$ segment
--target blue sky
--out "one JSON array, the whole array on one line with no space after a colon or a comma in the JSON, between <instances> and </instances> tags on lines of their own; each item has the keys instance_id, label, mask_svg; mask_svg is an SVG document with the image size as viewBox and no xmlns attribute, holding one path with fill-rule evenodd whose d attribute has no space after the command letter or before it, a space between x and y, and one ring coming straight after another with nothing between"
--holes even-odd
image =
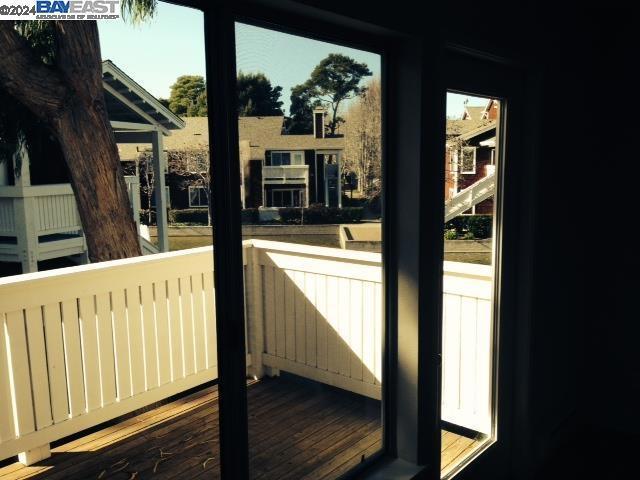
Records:
<instances>
[{"instance_id":1,"label":"blue sky","mask_svg":"<svg viewBox=\"0 0 640 480\"><path fill-rule=\"evenodd\" d=\"M236 24L236 61L238 70L245 72L262 72L270 79L273 85L283 86L282 99L288 112L290 88L307 80L314 67L330 53L339 53L352 57L357 61L366 63L373 74L372 77L379 77L381 69L381 57L377 54L319 41L244 24Z\"/></svg>"},{"instance_id":2,"label":"blue sky","mask_svg":"<svg viewBox=\"0 0 640 480\"><path fill-rule=\"evenodd\" d=\"M487 106L488 99L479 97L475 97L464 94L448 93L447 96L447 116L451 118L459 118L462 114L464 110L464 101L468 99L468 106Z\"/></svg>"},{"instance_id":3,"label":"blue sky","mask_svg":"<svg viewBox=\"0 0 640 480\"><path fill-rule=\"evenodd\" d=\"M99 27L102 58L111 60L156 97L168 98L171 86L179 75L205 75L203 14L197 10L160 2L156 17L140 25L135 26L120 20L103 20L98 22ZM282 99L288 114L290 88L306 80L315 66L330 53L342 53L368 65L374 76L380 76L380 57L376 54L238 23L236 31L237 68L245 72L263 72L273 84L283 86ZM465 97L450 93L447 100L447 115L461 115ZM485 104L485 100L470 98L470 104Z\"/></svg>"},{"instance_id":4,"label":"blue sky","mask_svg":"<svg viewBox=\"0 0 640 480\"><path fill-rule=\"evenodd\" d=\"M102 59L109 59L156 97L168 98L171 86L178 76L189 74L205 76L204 39L204 23L203 14L197 10L159 2L158 11L154 18L140 25L132 25L121 20L98 20Z\"/></svg>"}]
</instances>

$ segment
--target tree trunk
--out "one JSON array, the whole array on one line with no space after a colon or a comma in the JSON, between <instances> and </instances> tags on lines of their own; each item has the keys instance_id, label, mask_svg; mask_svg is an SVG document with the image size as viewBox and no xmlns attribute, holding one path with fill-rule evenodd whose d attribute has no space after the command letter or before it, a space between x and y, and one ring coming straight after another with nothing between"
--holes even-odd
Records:
<instances>
[{"instance_id":1,"label":"tree trunk","mask_svg":"<svg viewBox=\"0 0 640 480\"><path fill-rule=\"evenodd\" d=\"M91 260L97 262L141 255L141 251L114 136L107 116L102 85L101 59L96 21L74 22L55 22L56 64L54 68L44 65L33 53L9 22L0 25L0 86L47 124L58 140L67 164Z\"/></svg>"}]
</instances>

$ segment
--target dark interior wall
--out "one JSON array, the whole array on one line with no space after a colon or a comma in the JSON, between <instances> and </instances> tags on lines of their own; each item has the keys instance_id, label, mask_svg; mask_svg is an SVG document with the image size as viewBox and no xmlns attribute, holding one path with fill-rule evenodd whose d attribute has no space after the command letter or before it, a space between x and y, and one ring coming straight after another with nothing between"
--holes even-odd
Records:
<instances>
[{"instance_id":1,"label":"dark interior wall","mask_svg":"<svg viewBox=\"0 0 640 480\"><path fill-rule=\"evenodd\" d=\"M585 393L590 402L586 415L589 424L596 430L610 430L636 436L636 445L640 428L640 312L638 301L640 258L637 238L636 205L640 189L633 181L635 168L640 156L634 152L638 129L635 125L636 93L639 85L637 73L637 25L631 12L604 12L589 19L593 40L592 72L588 79L590 91L587 104L588 114L594 121L588 122L593 154L598 159L590 176L589 190L602 190L604 201L597 202L588 210L589 220L599 227L589 229L601 243L597 256L589 255L591 268L584 272L588 282L587 299L590 309L588 318L590 338Z\"/></svg>"},{"instance_id":2,"label":"dark interior wall","mask_svg":"<svg viewBox=\"0 0 640 480\"><path fill-rule=\"evenodd\" d=\"M585 126L586 105L591 94L585 82L591 68L588 41L589 32L585 25L573 22L569 16L560 15L555 18L543 18L545 35L536 37L535 59L541 70L541 96L536 119L540 129L538 158L540 162L536 205L535 260L531 349L531 378L530 395L532 435L532 450L534 465L545 464L553 455L555 450L562 448L580 435L585 423L584 366L588 354L586 346L588 337L585 319L591 312L584 301L587 284L584 270L589 268L585 253L590 249L584 242L589 235L585 230L586 209L580 207L579 198L596 162ZM597 251L591 250L591 256L597 256Z\"/></svg>"}]
</instances>

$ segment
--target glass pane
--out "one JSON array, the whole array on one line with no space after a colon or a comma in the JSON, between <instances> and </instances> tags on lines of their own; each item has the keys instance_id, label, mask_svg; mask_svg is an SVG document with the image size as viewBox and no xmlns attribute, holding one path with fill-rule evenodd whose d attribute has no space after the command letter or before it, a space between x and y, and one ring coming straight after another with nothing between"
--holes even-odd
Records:
<instances>
[{"instance_id":1,"label":"glass pane","mask_svg":"<svg viewBox=\"0 0 640 480\"><path fill-rule=\"evenodd\" d=\"M240 157L243 179L243 248L254 251L244 273L247 304L248 393L250 477L264 479L337 478L382 449L381 392L382 344L381 191L381 106L380 55L243 24L236 24L239 100L239 140L256 146ZM321 95L319 85L326 79L354 75L353 89L343 92L335 84ZM267 151L287 147L281 158L286 169L263 165ZM347 172L361 180L357 188L345 189L342 180ZM331 97L339 104L336 118L327 113L333 109L325 101ZM275 194L271 207L261 196L264 191ZM248 101L252 91L268 92ZM314 132L314 114L321 128Z\"/></svg>"},{"instance_id":2,"label":"glass pane","mask_svg":"<svg viewBox=\"0 0 640 480\"><path fill-rule=\"evenodd\" d=\"M22 93L12 96L0 88L0 267L2 310L0 321L0 478L177 478L201 475L219 476L217 387L211 383L217 371L212 249L192 249L213 242L206 209L189 209L190 201L200 204L207 195L208 144L203 13L199 11L158 1L154 17L142 17L139 25L119 18L83 23L100 41L95 47L81 39L85 51L69 50L70 38L60 43L50 27L54 22L38 22L37 50L29 67L62 79L65 94L53 93L32 112L26 109L25 97L33 98L28 81ZM77 121L70 125L67 116L49 124L49 102L63 101L74 88L64 83L70 77L86 86L84 97L65 106ZM49 442L56 442L52 458L25 468L6 456L21 441L29 463L49 456ZM100 64L82 69L76 65L91 65L95 53L103 55ZM190 238L179 235L188 223L196 234ZM58 62L62 55L82 61ZM157 2L133 2L146 8ZM29 295L7 294L17 289ZM79 32L65 31L65 38ZM178 257L170 251L183 250Z\"/></svg>"},{"instance_id":3,"label":"glass pane","mask_svg":"<svg viewBox=\"0 0 640 480\"><path fill-rule=\"evenodd\" d=\"M495 441L493 399L495 390L493 356L494 349L493 286L495 275L495 206L500 192L496 191L497 180L496 153L501 105L498 99L448 93L447 98L445 177L445 210L443 302L442 417L443 425L441 467L443 476L454 473L457 467L488 442Z\"/></svg>"},{"instance_id":4,"label":"glass pane","mask_svg":"<svg viewBox=\"0 0 640 480\"><path fill-rule=\"evenodd\" d=\"M304 163L304 154L299 152L295 152L293 155L293 160L292 164L297 165L303 165Z\"/></svg>"}]
</instances>

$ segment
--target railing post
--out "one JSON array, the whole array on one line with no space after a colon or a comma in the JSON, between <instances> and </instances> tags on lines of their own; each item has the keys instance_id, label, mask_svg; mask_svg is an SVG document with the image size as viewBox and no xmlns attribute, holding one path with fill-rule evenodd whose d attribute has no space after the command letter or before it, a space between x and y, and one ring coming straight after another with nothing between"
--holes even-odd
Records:
<instances>
[{"instance_id":1,"label":"railing post","mask_svg":"<svg viewBox=\"0 0 640 480\"><path fill-rule=\"evenodd\" d=\"M18 252L22 267L22 273L38 272L37 260L38 238L35 223L36 214L35 199L31 197L20 196L13 199L15 224Z\"/></svg>"},{"instance_id":2,"label":"railing post","mask_svg":"<svg viewBox=\"0 0 640 480\"><path fill-rule=\"evenodd\" d=\"M245 295L247 306L247 315L246 324L248 335L249 351L251 355L251 364L248 370L250 375L260 378L264 376L264 368L262 360L262 355L264 351L264 326L263 303L263 281L262 270L259 260L259 249L251 244L245 251L247 260L247 269L246 290Z\"/></svg>"},{"instance_id":3,"label":"railing post","mask_svg":"<svg viewBox=\"0 0 640 480\"><path fill-rule=\"evenodd\" d=\"M32 465L51 456L50 444L46 444L27 451L19 453L18 456L19 462L26 466Z\"/></svg>"}]
</instances>

